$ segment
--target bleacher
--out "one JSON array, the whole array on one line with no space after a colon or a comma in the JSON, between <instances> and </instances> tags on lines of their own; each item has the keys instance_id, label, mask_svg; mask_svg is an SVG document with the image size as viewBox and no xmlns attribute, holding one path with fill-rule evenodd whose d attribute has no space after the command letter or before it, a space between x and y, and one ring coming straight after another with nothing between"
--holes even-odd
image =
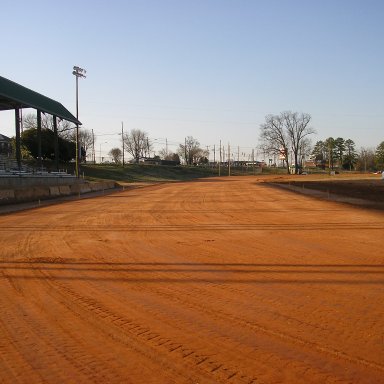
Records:
<instances>
[{"instance_id":1,"label":"bleacher","mask_svg":"<svg viewBox=\"0 0 384 384\"><path fill-rule=\"evenodd\" d=\"M19 169L16 159L0 154L0 177L21 177L25 176L32 177L73 177L73 175L66 172L66 170L53 171L49 172L46 168L42 167L37 168L28 166L23 163Z\"/></svg>"}]
</instances>

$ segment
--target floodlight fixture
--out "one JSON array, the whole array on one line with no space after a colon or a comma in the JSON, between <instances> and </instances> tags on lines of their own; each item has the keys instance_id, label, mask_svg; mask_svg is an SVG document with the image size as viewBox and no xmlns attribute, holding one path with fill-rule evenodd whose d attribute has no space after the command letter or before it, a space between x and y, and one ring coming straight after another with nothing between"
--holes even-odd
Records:
<instances>
[{"instance_id":1,"label":"floodlight fixture","mask_svg":"<svg viewBox=\"0 0 384 384\"><path fill-rule=\"evenodd\" d=\"M72 74L76 76L77 78L79 77L86 78L86 70L77 66L75 66L74 65Z\"/></svg>"}]
</instances>

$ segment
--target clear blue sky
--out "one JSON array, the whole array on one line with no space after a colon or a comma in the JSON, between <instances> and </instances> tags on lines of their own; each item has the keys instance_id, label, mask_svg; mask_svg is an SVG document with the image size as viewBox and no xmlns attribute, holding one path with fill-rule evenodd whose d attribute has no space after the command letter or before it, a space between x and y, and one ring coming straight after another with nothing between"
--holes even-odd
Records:
<instances>
[{"instance_id":1,"label":"clear blue sky","mask_svg":"<svg viewBox=\"0 0 384 384\"><path fill-rule=\"evenodd\" d=\"M120 145L118 134L123 120L125 130L136 128L146 131L160 149L167 137L171 150L187 136L193 136L204 146L230 142L232 147L246 153L258 145L259 127L267 114L290 110L312 114L312 126L319 132L312 139L313 143L331 136L354 140L357 147L374 147L384 140L384 0L156 0L22 1L2 3L0 17L3 34L0 59L1 75L59 101L75 115L75 80L71 69L75 65L87 69L87 78L79 81L80 107L79 117L85 128L93 129L97 137L96 149L104 154L112 147ZM0 133L14 136L13 114L1 112L0 117Z\"/></svg>"}]
</instances>

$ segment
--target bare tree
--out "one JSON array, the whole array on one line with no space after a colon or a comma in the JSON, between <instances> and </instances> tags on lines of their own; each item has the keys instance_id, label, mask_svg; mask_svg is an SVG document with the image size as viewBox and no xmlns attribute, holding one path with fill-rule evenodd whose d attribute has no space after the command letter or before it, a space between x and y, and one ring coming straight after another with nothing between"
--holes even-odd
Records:
<instances>
[{"instance_id":1,"label":"bare tree","mask_svg":"<svg viewBox=\"0 0 384 384\"><path fill-rule=\"evenodd\" d=\"M290 143L293 154L294 160L295 170L295 174L299 173L299 156L302 145L307 136L315 133L315 130L311 127L309 125L311 118L310 114L287 111L282 113L281 114Z\"/></svg>"},{"instance_id":2,"label":"bare tree","mask_svg":"<svg viewBox=\"0 0 384 384\"><path fill-rule=\"evenodd\" d=\"M109 154L112 158L114 163L119 164L121 162L122 154L122 150L120 148L116 147L117 148L112 148L109 152Z\"/></svg>"},{"instance_id":3,"label":"bare tree","mask_svg":"<svg viewBox=\"0 0 384 384\"><path fill-rule=\"evenodd\" d=\"M91 149L93 149L94 141L94 137L91 130L83 128L79 128L79 145L83 154L81 159L85 161L86 155ZM60 137L64 138L69 141L76 142L76 131L75 127L70 127L69 129L65 129L60 131L59 134Z\"/></svg>"},{"instance_id":4,"label":"bare tree","mask_svg":"<svg viewBox=\"0 0 384 384\"><path fill-rule=\"evenodd\" d=\"M159 151L159 155L160 159L165 160L171 161L175 161L175 158L178 158L178 155L172 152L171 152L165 148L163 148Z\"/></svg>"},{"instance_id":5,"label":"bare tree","mask_svg":"<svg viewBox=\"0 0 384 384\"><path fill-rule=\"evenodd\" d=\"M70 121L57 119L57 123L58 135L59 136L66 140L73 141L69 136L71 135L75 127ZM37 114L29 113L23 117L23 128L27 130L30 129L37 129ZM48 129L54 131L53 117L54 116L50 115L42 114L41 123L42 129Z\"/></svg>"},{"instance_id":6,"label":"bare tree","mask_svg":"<svg viewBox=\"0 0 384 384\"><path fill-rule=\"evenodd\" d=\"M123 139L124 143L124 147L128 153L132 155L136 162L138 163L140 158L145 157L149 157L150 153L152 149L152 145L146 132L138 129L132 129L132 130L124 134Z\"/></svg>"},{"instance_id":7,"label":"bare tree","mask_svg":"<svg viewBox=\"0 0 384 384\"><path fill-rule=\"evenodd\" d=\"M163 160L171 160L172 152L169 152L166 148L162 148L159 152L159 157Z\"/></svg>"},{"instance_id":8,"label":"bare tree","mask_svg":"<svg viewBox=\"0 0 384 384\"><path fill-rule=\"evenodd\" d=\"M310 139L308 138L304 138L301 142L299 150L299 158L301 162L301 165L304 166L304 159L310 157L312 150L312 144Z\"/></svg>"},{"instance_id":9,"label":"bare tree","mask_svg":"<svg viewBox=\"0 0 384 384\"><path fill-rule=\"evenodd\" d=\"M374 170L375 168L375 150L371 148L366 148L362 147L358 156L356 168L357 170L366 172L369 170Z\"/></svg>"},{"instance_id":10,"label":"bare tree","mask_svg":"<svg viewBox=\"0 0 384 384\"><path fill-rule=\"evenodd\" d=\"M288 156L289 156L290 141L284 124L284 120L282 115L267 115L265 119L267 121L260 126L260 138L262 142L261 147L263 151L269 154L281 156L284 160L287 168L287 173L290 173Z\"/></svg>"},{"instance_id":11,"label":"bare tree","mask_svg":"<svg viewBox=\"0 0 384 384\"><path fill-rule=\"evenodd\" d=\"M37 118L36 114L30 113L29 113L24 116L23 117L22 121L23 127L23 129L27 130L32 129L36 129L37 127ZM42 113L41 126L42 124L42 129L47 129L48 127L47 123L46 125L47 120L47 116L43 114Z\"/></svg>"},{"instance_id":12,"label":"bare tree","mask_svg":"<svg viewBox=\"0 0 384 384\"><path fill-rule=\"evenodd\" d=\"M94 140L94 138L91 130L82 128L84 129L82 129L79 130L79 143L82 148L87 152L91 149L93 148Z\"/></svg>"},{"instance_id":13,"label":"bare tree","mask_svg":"<svg viewBox=\"0 0 384 384\"><path fill-rule=\"evenodd\" d=\"M189 165L196 164L200 163L203 158L207 158L210 153L206 150L202 149L199 142L191 136L188 136L185 140L185 144L180 144L178 151L179 156L184 159L185 163Z\"/></svg>"},{"instance_id":14,"label":"bare tree","mask_svg":"<svg viewBox=\"0 0 384 384\"><path fill-rule=\"evenodd\" d=\"M260 126L261 131L260 136L263 150L271 154L277 154L285 158L287 171L290 174L289 163L289 156L291 151L294 159L295 173L299 173L300 163L300 155L303 150L303 145L307 143L306 139L308 135L315 133L315 130L309 126L311 118L310 114L287 111L281 113L278 115L269 115L265 117L266 122Z\"/></svg>"}]
</instances>

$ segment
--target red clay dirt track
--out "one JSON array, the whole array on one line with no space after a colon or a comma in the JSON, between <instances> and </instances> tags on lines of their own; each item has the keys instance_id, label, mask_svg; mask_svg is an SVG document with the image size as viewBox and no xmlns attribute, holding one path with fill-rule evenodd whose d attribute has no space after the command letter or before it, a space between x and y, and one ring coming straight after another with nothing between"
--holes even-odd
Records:
<instances>
[{"instance_id":1,"label":"red clay dirt track","mask_svg":"<svg viewBox=\"0 0 384 384\"><path fill-rule=\"evenodd\" d=\"M0 383L253 383L384 383L384 246L384 217L382 212L320 200L271 187L254 177L226 177L186 183L165 184L88 199L68 202L1 216L0 287Z\"/></svg>"}]
</instances>

